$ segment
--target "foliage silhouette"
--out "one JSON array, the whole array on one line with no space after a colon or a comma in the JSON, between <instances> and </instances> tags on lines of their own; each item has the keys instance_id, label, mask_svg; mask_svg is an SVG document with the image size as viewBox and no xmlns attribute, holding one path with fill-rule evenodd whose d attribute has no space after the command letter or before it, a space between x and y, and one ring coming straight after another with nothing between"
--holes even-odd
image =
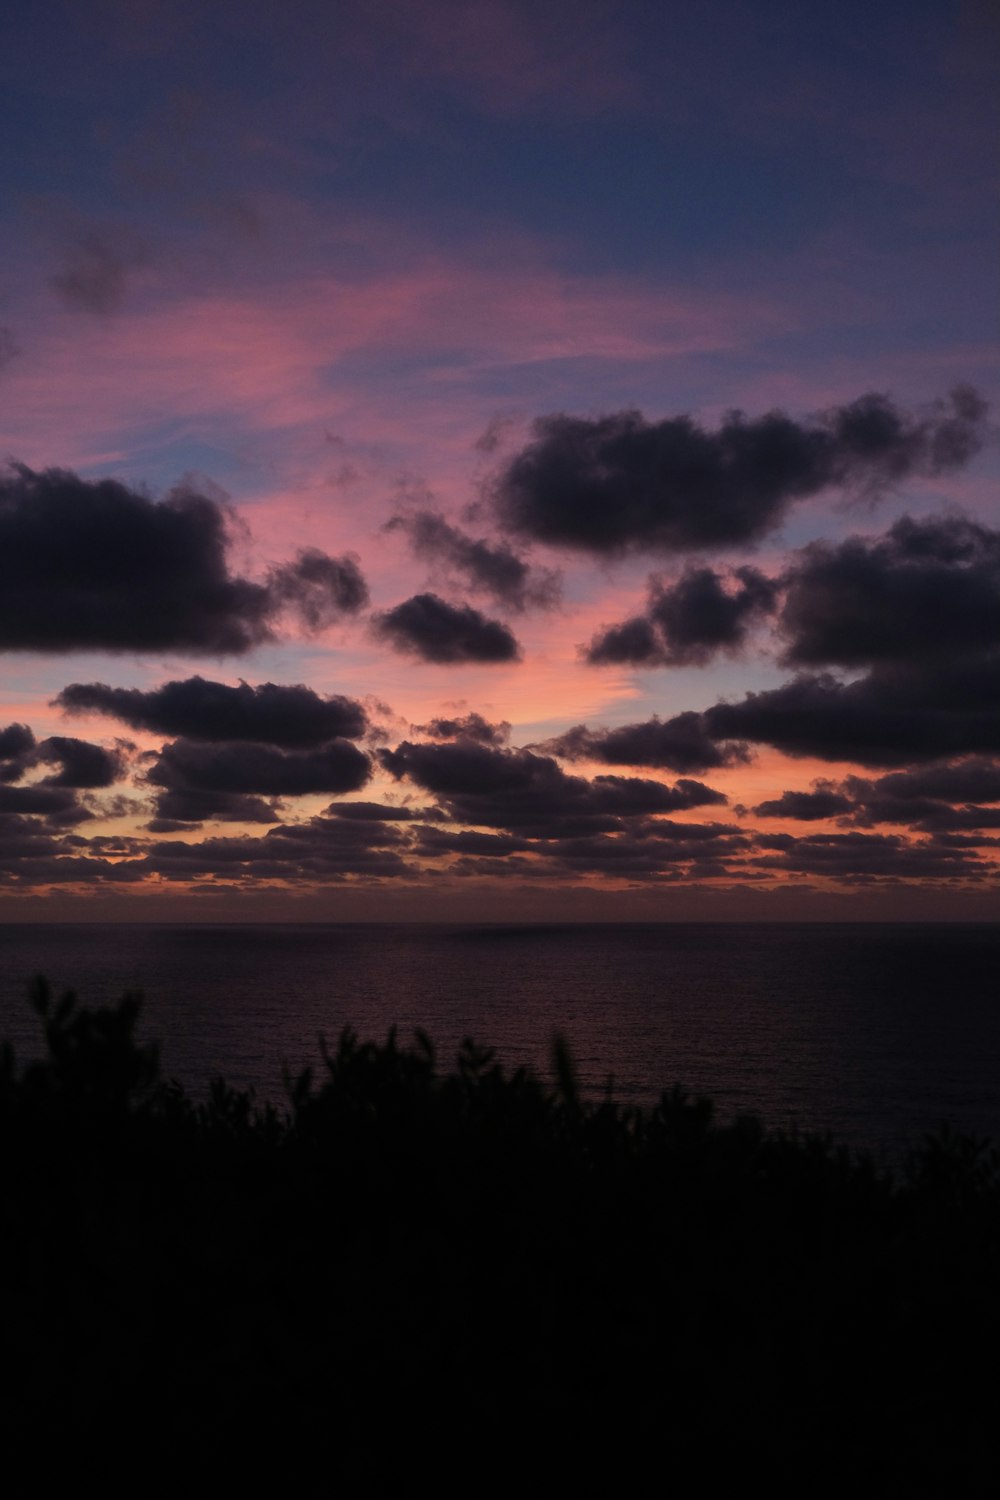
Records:
<instances>
[{"instance_id":1,"label":"foliage silhouette","mask_svg":"<svg viewBox=\"0 0 1000 1500\"><path fill-rule=\"evenodd\" d=\"M435 1454L447 1456L439 1490L488 1471L492 1481L620 1488L653 1472L707 1491L764 1476L772 1493L830 1494L849 1484L878 1495L979 1494L995 1470L995 1377L979 1356L993 1354L1000 1329L1000 1156L991 1145L944 1132L921 1143L896 1177L824 1137L770 1135L753 1119L717 1124L710 1103L673 1088L649 1111L581 1099L565 1042L555 1043L553 1087L467 1040L451 1070L440 1070L431 1040L362 1042L349 1030L324 1054L321 1076L288 1074L282 1110L215 1079L201 1101L160 1077L156 1047L137 1042L138 996L93 1012L37 982L32 993L49 1051L21 1069L9 1045L0 1058L2 1350L13 1388L2 1417L8 1452L65 1450L107 1465L109 1430L187 1464L310 1453L321 1436L333 1482L368 1491L408 1479Z\"/></svg>"}]
</instances>

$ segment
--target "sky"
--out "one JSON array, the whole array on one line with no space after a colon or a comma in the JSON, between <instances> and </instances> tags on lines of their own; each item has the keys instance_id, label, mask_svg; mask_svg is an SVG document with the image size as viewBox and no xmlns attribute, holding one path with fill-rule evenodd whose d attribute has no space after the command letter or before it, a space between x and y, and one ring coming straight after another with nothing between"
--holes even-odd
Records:
<instances>
[{"instance_id":1,"label":"sky","mask_svg":"<svg viewBox=\"0 0 1000 1500\"><path fill-rule=\"evenodd\" d=\"M564 0L341 0L93 0L13 1L0 22L0 452L0 920L996 920L1000 913L1000 358L1000 10L994 0L900 5Z\"/></svg>"}]
</instances>

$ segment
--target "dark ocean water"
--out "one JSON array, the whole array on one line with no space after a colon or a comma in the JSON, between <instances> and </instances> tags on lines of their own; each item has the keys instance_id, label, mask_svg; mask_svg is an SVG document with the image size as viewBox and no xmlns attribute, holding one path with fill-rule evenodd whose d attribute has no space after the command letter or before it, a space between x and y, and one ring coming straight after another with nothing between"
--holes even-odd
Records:
<instances>
[{"instance_id":1,"label":"dark ocean water","mask_svg":"<svg viewBox=\"0 0 1000 1500\"><path fill-rule=\"evenodd\" d=\"M0 925L0 1029L23 1057L38 1053L38 1025L25 1000L30 976L43 972L56 987L73 986L87 1004L115 998L127 987L145 993L142 1034L160 1039L164 1071L197 1091L214 1074L280 1102L283 1070L317 1063L319 1033L334 1040L345 1025L380 1041L394 1024L404 1039L423 1027L448 1062L465 1035L496 1048L502 1061L547 1071L554 1033L566 1036L585 1090L596 1095L612 1076L617 1098L648 1103L673 1083L714 1098L721 1118L751 1111L773 1126L831 1130L841 1140L890 1153L946 1120L962 1130L1000 1138L1000 925L642 925L575 926L311 925L225 926Z\"/></svg>"}]
</instances>

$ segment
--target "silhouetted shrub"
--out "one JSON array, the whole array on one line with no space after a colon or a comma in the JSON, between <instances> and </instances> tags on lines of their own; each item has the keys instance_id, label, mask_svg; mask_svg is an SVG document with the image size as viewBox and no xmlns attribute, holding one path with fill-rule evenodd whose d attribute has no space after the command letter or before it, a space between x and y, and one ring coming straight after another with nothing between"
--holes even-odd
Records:
<instances>
[{"instance_id":1,"label":"silhouetted shrub","mask_svg":"<svg viewBox=\"0 0 1000 1500\"><path fill-rule=\"evenodd\" d=\"M439 1070L430 1040L365 1042L345 1031L319 1075L288 1076L283 1110L216 1080L200 1102L160 1077L156 1049L136 1043L137 997L91 1012L66 995L56 1004L41 980L33 990L48 1056L21 1069L8 1046L0 1058L2 1353L11 1393L4 1407L7 1447L94 1455L111 1431L190 1463L324 1450L335 1482L370 1493L431 1460L445 1467L434 1488L473 1483L475 1474L618 1491L655 1472L708 1490L765 1476L771 1493L826 1494L850 1485L864 1494L976 1494L995 1461L993 1352L1000 1329L1000 1158L993 1147L944 1132L921 1143L896 1177L824 1137L769 1135L752 1119L716 1124L710 1104L674 1088L650 1111L579 1098L567 1049L557 1044L552 1087L466 1041L452 1070Z\"/></svg>"}]
</instances>

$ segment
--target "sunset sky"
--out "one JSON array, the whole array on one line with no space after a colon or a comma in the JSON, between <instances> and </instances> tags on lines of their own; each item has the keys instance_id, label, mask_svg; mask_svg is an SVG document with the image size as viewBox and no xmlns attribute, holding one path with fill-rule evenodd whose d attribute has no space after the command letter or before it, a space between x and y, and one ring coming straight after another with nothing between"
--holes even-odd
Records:
<instances>
[{"instance_id":1,"label":"sunset sky","mask_svg":"<svg viewBox=\"0 0 1000 1500\"><path fill-rule=\"evenodd\" d=\"M0 266L0 648L0 919L198 920L996 919L1000 914L1000 389L1000 11L992 0L888 5L564 0L241 0L15 0L0 23L3 262Z\"/></svg>"}]
</instances>

